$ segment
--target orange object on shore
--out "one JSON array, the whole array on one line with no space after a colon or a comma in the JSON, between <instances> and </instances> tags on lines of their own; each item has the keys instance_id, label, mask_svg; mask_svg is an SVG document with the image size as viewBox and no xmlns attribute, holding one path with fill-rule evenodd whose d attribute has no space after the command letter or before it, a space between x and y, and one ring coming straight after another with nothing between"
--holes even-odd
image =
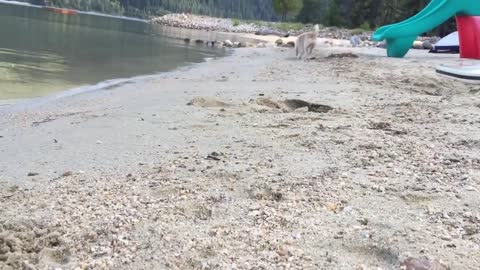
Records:
<instances>
[{"instance_id":1,"label":"orange object on shore","mask_svg":"<svg viewBox=\"0 0 480 270\"><path fill-rule=\"evenodd\" d=\"M50 7L46 7L46 8L48 11L60 14L69 15L76 15L78 12L75 10L66 9L60 8Z\"/></svg>"}]
</instances>

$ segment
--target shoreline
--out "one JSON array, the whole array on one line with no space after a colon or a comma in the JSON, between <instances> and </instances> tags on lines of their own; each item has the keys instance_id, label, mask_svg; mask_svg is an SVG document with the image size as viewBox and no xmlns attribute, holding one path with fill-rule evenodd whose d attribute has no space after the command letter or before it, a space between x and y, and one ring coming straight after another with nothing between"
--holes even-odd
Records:
<instances>
[{"instance_id":1,"label":"shoreline","mask_svg":"<svg viewBox=\"0 0 480 270\"><path fill-rule=\"evenodd\" d=\"M13 269L32 266L38 269L57 267L65 269L200 269L250 269L254 267L268 269L398 269L402 263L423 260L441 269L474 269L480 264L480 209L480 160L478 156L480 137L480 97L476 86L438 77L433 69L437 65L466 63L455 55L430 55L424 51L412 51L403 59L386 58L384 49L332 47L324 44L315 50L312 61L294 60L294 50L274 47L263 49L249 48L234 50L234 54L133 84L71 96L14 112L0 112L0 208L0 268ZM307 108L293 109L291 99L332 107L325 113L310 112Z\"/></svg>"},{"instance_id":2,"label":"shoreline","mask_svg":"<svg viewBox=\"0 0 480 270\"><path fill-rule=\"evenodd\" d=\"M127 78L117 78L105 80L94 84L85 85L50 93L44 96L14 99L0 99L0 113L3 111L7 113L16 111L27 108L31 108L61 99L63 99L78 95L86 94L94 92L117 88L125 84L131 84L140 83L164 76L170 73L185 72L198 65L220 58L227 57L232 54L226 54L225 56L217 57L213 59L206 59L202 62L194 63L190 63L184 66L178 67L169 71L161 72L153 74L140 75Z\"/></svg>"}]
</instances>

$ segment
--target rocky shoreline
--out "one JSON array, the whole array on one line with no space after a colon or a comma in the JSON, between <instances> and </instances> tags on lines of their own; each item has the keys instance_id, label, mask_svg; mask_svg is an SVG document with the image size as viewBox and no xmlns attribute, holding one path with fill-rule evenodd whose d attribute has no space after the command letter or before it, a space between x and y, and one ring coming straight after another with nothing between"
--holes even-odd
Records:
<instances>
[{"instance_id":1,"label":"rocky shoreline","mask_svg":"<svg viewBox=\"0 0 480 270\"><path fill-rule=\"evenodd\" d=\"M252 22L244 22L227 18L217 18L206 16L181 13L179 14L169 14L159 17L152 18L150 23L188 29L234 33L254 34L260 36L277 36L280 38L274 42L277 46L286 47L294 47L295 43L291 40L282 40L290 36L297 36L300 34L311 30L311 25L306 25L301 29L290 29L286 31L277 30L279 23L269 23L268 26ZM323 39L344 40L349 40L352 47L377 47L384 48L386 43L382 42L371 41L371 37L373 32L360 29L347 29L335 27L321 27L318 37ZM214 41L194 40L195 44L206 44L207 46L226 47L240 48L249 47L257 47L257 45L246 42L233 42L229 40ZM440 39L437 37L418 37L417 41L412 45L412 49L423 49L430 50L433 44ZM185 42L193 42L185 38ZM265 43L259 46L264 47Z\"/></svg>"}]
</instances>

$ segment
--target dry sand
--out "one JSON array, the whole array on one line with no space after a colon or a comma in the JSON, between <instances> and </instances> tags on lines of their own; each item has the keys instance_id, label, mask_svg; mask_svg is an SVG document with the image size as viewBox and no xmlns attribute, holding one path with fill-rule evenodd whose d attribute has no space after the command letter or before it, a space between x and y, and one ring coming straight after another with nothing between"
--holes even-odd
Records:
<instances>
[{"instance_id":1,"label":"dry sand","mask_svg":"<svg viewBox=\"0 0 480 270\"><path fill-rule=\"evenodd\" d=\"M429 55L423 51L413 51L404 59L387 59L381 49L356 49L321 47L315 53L315 59L304 62L295 60L291 49L239 49L234 55L139 82L55 100L44 99L29 103L1 107L0 118L0 269L349 269L399 269L408 257L406 269L480 269L480 87L439 77L434 72L435 64L460 62L455 55ZM307 107L294 110L284 99L296 99L333 107L325 113L309 112ZM359 57L328 57L350 51Z\"/></svg>"}]
</instances>

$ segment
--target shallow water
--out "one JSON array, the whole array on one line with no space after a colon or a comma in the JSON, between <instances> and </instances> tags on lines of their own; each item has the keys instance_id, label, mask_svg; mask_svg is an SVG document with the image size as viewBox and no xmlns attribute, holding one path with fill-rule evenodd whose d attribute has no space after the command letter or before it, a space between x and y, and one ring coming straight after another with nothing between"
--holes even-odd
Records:
<instances>
[{"instance_id":1,"label":"shallow water","mask_svg":"<svg viewBox=\"0 0 480 270\"><path fill-rule=\"evenodd\" d=\"M143 21L139 20L89 14L65 15L53 13L43 8L29 6L8 4L0 2L0 99L17 99L43 96L50 93L117 78L125 78L168 71L187 64L201 62L208 58L213 58L225 55L226 51L201 45L189 45L179 38L181 34L171 34L172 30L153 26Z\"/></svg>"}]
</instances>

